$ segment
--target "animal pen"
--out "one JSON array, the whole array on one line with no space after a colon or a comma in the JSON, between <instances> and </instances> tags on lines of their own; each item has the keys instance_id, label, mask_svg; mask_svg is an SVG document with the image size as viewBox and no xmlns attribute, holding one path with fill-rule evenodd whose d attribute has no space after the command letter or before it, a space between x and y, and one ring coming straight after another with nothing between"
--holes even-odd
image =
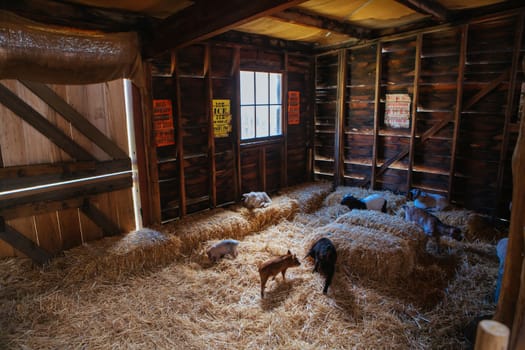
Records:
<instances>
[{"instance_id":1,"label":"animal pen","mask_svg":"<svg viewBox=\"0 0 525 350\"><path fill-rule=\"evenodd\" d=\"M522 179L525 168L525 9L519 1L470 0L461 5L448 0L296 1L215 2L172 1L68 1L39 0L0 4L0 217L0 349L116 348L203 349L487 349L497 345L517 350L525 346L525 190ZM429 240L428 232L406 218L406 208L417 205L410 190L438 196L449 206L431 212L439 222L460 230L464 240ZM314 262L305 256L319 238L329 238L337 251L334 279L324 295L324 276L312 273ZM301 262L268 282L261 298L259 265L289 251ZM362 199L373 194L386 200L386 212L350 208L340 203L347 194ZM226 238L238 241L235 254L210 258L206 251ZM272 198L260 207L243 205L243 194L254 191L265 192ZM482 318L497 321L505 334L491 334L477 324ZM508 238L507 250L502 257L495 247Z\"/></svg>"}]
</instances>

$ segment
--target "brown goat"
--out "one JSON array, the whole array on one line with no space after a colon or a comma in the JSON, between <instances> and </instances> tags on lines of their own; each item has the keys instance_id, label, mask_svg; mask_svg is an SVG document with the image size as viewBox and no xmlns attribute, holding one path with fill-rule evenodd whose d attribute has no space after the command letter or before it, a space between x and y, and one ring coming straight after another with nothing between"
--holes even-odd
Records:
<instances>
[{"instance_id":1,"label":"brown goat","mask_svg":"<svg viewBox=\"0 0 525 350\"><path fill-rule=\"evenodd\" d=\"M456 240L460 241L464 238L459 228L445 224L442 222L435 216L419 208L405 205L403 207L405 211L405 221L411 222L415 223L423 229L425 235L435 240L438 250L441 250L440 245L440 239L443 235L451 237Z\"/></svg>"}]
</instances>

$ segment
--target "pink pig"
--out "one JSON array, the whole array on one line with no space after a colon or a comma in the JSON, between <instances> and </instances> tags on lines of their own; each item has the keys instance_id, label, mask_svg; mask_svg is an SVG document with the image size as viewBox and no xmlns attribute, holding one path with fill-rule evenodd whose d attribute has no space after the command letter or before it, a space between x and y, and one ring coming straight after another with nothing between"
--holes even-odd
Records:
<instances>
[{"instance_id":1,"label":"pink pig","mask_svg":"<svg viewBox=\"0 0 525 350\"><path fill-rule=\"evenodd\" d=\"M234 257L237 257L237 248L239 241L232 239L227 239L216 243L207 249L207 255L210 260L214 262L228 254Z\"/></svg>"}]
</instances>

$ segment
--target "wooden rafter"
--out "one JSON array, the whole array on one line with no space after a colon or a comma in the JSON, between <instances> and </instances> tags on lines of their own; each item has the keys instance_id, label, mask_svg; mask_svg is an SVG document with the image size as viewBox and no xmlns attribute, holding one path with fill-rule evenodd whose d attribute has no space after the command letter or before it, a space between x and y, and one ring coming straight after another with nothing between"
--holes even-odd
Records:
<instances>
[{"instance_id":1,"label":"wooden rafter","mask_svg":"<svg viewBox=\"0 0 525 350\"><path fill-rule=\"evenodd\" d=\"M164 20L154 31L155 35L152 40L146 43L143 51L144 57L152 57L172 48L180 48L225 32L239 25L255 19L273 14L304 2L304 0L263 0L253 1L235 0L224 2L212 0L199 1Z\"/></svg>"},{"instance_id":2,"label":"wooden rafter","mask_svg":"<svg viewBox=\"0 0 525 350\"><path fill-rule=\"evenodd\" d=\"M0 9L7 10L27 18L43 23L68 27L109 32L144 31L153 26L154 19L145 15L123 10L112 10L104 8L57 1L39 0L19 0L15 1L0 1Z\"/></svg>"},{"instance_id":3,"label":"wooden rafter","mask_svg":"<svg viewBox=\"0 0 525 350\"><path fill-rule=\"evenodd\" d=\"M440 22L445 22L451 19L451 12L437 1L423 0L394 0L397 2L419 13L432 16L435 19Z\"/></svg>"},{"instance_id":4,"label":"wooden rafter","mask_svg":"<svg viewBox=\"0 0 525 350\"><path fill-rule=\"evenodd\" d=\"M96 160L93 156L65 134L57 127L50 122L43 116L26 103L19 97L6 87L0 83L0 102L42 134L76 160Z\"/></svg>"},{"instance_id":5,"label":"wooden rafter","mask_svg":"<svg viewBox=\"0 0 525 350\"><path fill-rule=\"evenodd\" d=\"M291 23L295 23L327 30L334 32L343 34L362 39L371 38L372 31L368 29L354 25L324 17L318 15L302 9L288 9L274 14L271 16Z\"/></svg>"}]
</instances>

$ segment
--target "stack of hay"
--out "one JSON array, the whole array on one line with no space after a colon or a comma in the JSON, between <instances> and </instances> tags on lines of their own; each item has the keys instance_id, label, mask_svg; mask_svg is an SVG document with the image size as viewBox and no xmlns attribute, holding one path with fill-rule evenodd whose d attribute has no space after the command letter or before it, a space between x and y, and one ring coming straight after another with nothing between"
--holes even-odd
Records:
<instances>
[{"instance_id":1,"label":"stack of hay","mask_svg":"<svg viewBox=\"0 0 525 350\"><path fill-rule=\"evenodd\" d=\"M338 265L347 267L349 272L367 278L375 280L393 281L408 277L414 270L419 254L425 250L426 238L423 232L413 224L405 222L402 218L375 211L359 210L354 210L342 215L335 222L320 228L312 238L310 244L322 237L329 237L336 246L338 253Z\"/></svg>"}]
</instances>

